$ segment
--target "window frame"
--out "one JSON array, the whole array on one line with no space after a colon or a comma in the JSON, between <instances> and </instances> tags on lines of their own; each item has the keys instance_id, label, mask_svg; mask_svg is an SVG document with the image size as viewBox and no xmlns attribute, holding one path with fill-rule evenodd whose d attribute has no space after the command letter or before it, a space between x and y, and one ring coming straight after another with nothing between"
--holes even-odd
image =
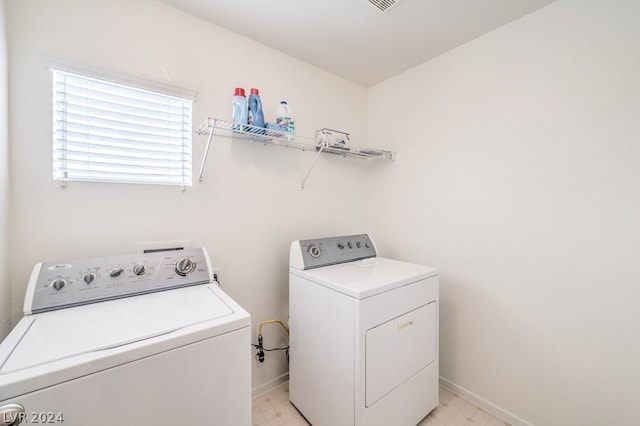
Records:
<instances>
[{"instance_id":1,"label":"window frame","mask_svg":"<svg viewBox=\"0 0 640 426\"><path fill-rule=\"evenodd\" d=\"M49 58L47 62L51 73L52 88L53 158L53 178L65 186L67 182L94 182L127 183L178 186L184 188L193 185L193 104L195 100L195 92L169 85L83 66L79 66L57 58ZM94 82L121 87L142 93L149 93L155 96L181 101L186 111L174 115L182 118L180 122L174 122L182 126L179 130L173 129L174 133L179 132L182 136L172 138L181 140L179 145L173 144L172 148L181 148L182 153L165 154L165 158L156 161L176 164L174 158L180 158L182 166L165 166L167 172L165 178L160 180L151 178L152 174L139 173L142 179L123 175L118 176L117 170L112 177L98 177L99 173L94 176L90 168L91 160L87 160L87 169L85 177L72 174L68 166L63 163L68 156L68 135L60 135L58 123L65 123L68 117L57 117L56 108L61 106L60 101L56 96L57 84L55 74L72 76ZM146 167L140 164L147 161L146 157L139 156L140 162L132 161L131 168ZM87 139L84 143L88 151L93 147L91 137L87 135ZM116 160L122 161L127 156L117 157L112 157L116 168L120 167ZM124 147L123 151L140 146L135 142L129 141L130 147ZM173 174L173 179L171 171L179 170L183 174ZM87 123L92 119L91 114L86 114ZM156 143L161 144L153 141L148 141L149 145ZM168 127L162 127L169 133ZM62 99L66 111L67 106ZM91 127L90 123L85 126ZM103 154L94 154L98 156Z\"/></svg>"}]
</instances>

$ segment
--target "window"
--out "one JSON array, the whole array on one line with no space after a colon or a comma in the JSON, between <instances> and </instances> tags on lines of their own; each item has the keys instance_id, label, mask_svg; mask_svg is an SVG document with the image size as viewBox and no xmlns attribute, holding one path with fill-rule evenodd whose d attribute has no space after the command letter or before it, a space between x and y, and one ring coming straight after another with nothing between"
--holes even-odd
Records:
<instances>
[{"instance_id":1,"label":"window","mask_svg":"<svg viewBox=\"0 0 640 426\"><path fill-rule=\"evenodd\" d=\"M193 100L154 91L53 69L53 118L54 124L53 175L56 180L139 183L192 186L192 104Z\"/></svg>"}]
</instances>

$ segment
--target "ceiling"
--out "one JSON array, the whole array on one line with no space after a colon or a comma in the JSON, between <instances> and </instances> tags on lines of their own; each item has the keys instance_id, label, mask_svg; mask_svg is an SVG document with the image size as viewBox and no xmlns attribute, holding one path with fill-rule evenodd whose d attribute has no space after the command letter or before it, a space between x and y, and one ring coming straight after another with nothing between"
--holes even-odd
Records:
<instances>
[{"instance_id":1,"label":"ceiling","mask_svg":"<svg viewBox=\"0 0 640 426\"><path fill-rule=\"evenodd\" d=\"M395 0L396 4L384 13L365 0L223 0L158 0L200 18L300 59L334 74L368 87L383 81L425 61L555 1L551 0Z\"/></svg>"}]
</instances>

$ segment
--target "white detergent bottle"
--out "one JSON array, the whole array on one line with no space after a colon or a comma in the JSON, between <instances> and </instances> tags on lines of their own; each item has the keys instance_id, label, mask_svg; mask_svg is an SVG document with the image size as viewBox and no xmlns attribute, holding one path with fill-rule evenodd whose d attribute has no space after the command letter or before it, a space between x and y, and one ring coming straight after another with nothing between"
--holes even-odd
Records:
<instances>
[{"instance_id":1,"label":"white detergent bottle","mask_svg":"<svg viewBox=\"0 0 640 426\"><path fill-rule=\"evenodd\" d=\"M281 102L277 110L277 116L276 123L283 126L285 130L290 133L295 133L295 122L291 115L291 109L289 105L288 105L286 101L281 101Z\"/></svg>"},{"instance_id":2,"label":"white detergent bottle","mask_svg":"<svg viewBox=\"0 0 640 426\"><path fill-rule=\"evenodd\" d=\"M248 124L248 108L246 96L243 88L236 88L233 99L233 110L232 114L233 130L236 131L245 131L245 125Z\"/></svg>"}]
</instances>

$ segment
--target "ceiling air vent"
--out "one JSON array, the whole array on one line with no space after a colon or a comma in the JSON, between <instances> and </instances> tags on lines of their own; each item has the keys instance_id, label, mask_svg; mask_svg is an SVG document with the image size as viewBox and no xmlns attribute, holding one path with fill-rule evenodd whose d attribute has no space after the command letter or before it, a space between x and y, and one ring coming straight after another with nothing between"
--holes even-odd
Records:
<instances>
[{"instance_id":1,"label":"ceiling air vent","mask_svg":"<svg viewBox=\"0 0 640 426\"><path fill-rule=\"evenodd\" d=\"M402 0L368 0L370 4L383 13L388 11L399 3Z\"/></svg>"}]
</instances>

